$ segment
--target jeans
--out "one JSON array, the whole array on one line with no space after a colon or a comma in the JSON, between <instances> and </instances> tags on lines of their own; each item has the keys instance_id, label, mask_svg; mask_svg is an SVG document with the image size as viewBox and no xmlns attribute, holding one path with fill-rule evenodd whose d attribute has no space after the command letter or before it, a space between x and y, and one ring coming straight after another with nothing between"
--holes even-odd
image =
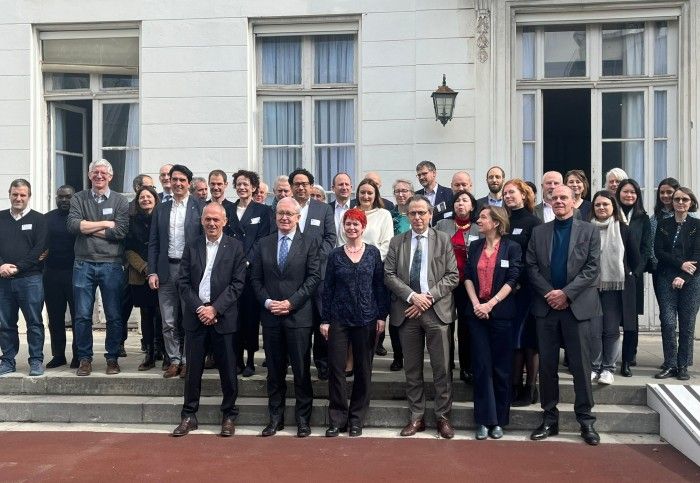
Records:
<instances>
[{"instance_id":1,"label":"jeans","mask_svg":"<svg viewBox=\"0 0 700 483\"><path fill-rule=\"evenodd\" d=\"M18 318L19 310L21 310L26 322L29 357L29 363L34 361L43 362L44 329L42 315L44 300L43 284L41 275L34 275L26 277L8 279L0 278L0 348L2 352L2 361L15 367L15 359L19 349Z\"/></svg>"},{"instance_id":2,"label":"jeans","mask_svg":"<svg viewBox=\"0 0 700 483\"><path fill-rule=\"evenodd\" d=\"M700 278L692 277L685 283L681 289L674 289L671 284L675 276L665 273L658 273L656 287L657 299L659 307L664 359L664 366L668 368L687 367L692 364L693 356L693 344L695 321L700 305ZM676 339L676 322L678 326L678 339Z\"/></svg>"},{"instance_id":3,"label":"jeans","mask_svg":"<svg viewBox=\"0 0 700 483\"><path fill-rule=\"evenodd\" d=\"M92 319L96 288L100 288L107 327L105 343L105 356L107 360L117 360L122 337L122 318L123 268L120 262L92 262L80 260L75 260L73 274L73 283L75 310L74 335L76 339L77 353L79 360L85 359L92 361L93 351Z\"/></svg>"}]
</instances>

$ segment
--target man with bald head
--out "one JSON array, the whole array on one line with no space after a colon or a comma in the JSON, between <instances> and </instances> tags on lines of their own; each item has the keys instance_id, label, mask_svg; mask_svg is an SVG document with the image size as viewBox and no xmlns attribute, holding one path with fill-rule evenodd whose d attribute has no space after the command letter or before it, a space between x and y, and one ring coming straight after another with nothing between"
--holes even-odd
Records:
<instances>
[{"instance_id":1,"label":"man with bald head","mask_svg":"<svg viewBox=\"0 0 700 483\"><path fill-rule=\"evenodd\" d=\"M469 173L465 171L459 171L454 174L452 178L451 185L452 192L454 193L465 190L471 193L473 188L472 181L471 177Z\"/></svg>"},{"instance_id":2,"label":"man with bald head","mask_svg":"<svg viewBox=\"0 0 700 483\"><path fill-rule=\"evenodd\" d=\"M219 203L211 203L202 209L201 222L205 235L199 237L185 247L179 267L178 287L183 309L183 327L185 331L185 349L189 366L185 379L184 402L181 414L182 420L173 432L173 436L182 436L197 428L196 414L198 410L207 339L211 340L220 377L223 396L221 407L222 415L220 436L227 437L234 435L238 409L235 404L237 393L236 360L234 336L238 329L238 301L245 283L246 263L242 242L223 234L223 230L227 223L226 211Z\"/></svg>"},{"instance_id":3,"label":"man with bald head","mask_svg":"<svg viewBox=\"0 0 700 483\"><path fill-rule=\"evenodd\" d=\"M552 221L555 217L550 200L555 187L563 185L563 179L562 174L556 171L549 171L544 173L541 181L542 191L542 200L539 204L535 206L535 215L545 223Z\"/></svg>"},{"instance_id":4,"label":"man with bald head","mask_svg":"<svg viewBox=\"0 0 700 483\"><path fill-rule=\"evenodd\" d=\"M543 411L542 424L532 432L531 439L538 440L558 434L558 423L559 415L557 407L559 397L558 376L559 349L563 343L566 348L569 361L569 370L573 376L575 396L574 410L581 429L581 436L589 445L598 445L599 437L593 426L596 419L591 411L594 404L590 379L591 359L589 343L591 318L602 315L597 286L600 274L600 237L598 227L575 218L573 193L568 186L558 185L552 188L548 196L555 219L533 229L526 256L526 264L534 295L531 312L536 318L537 338L540 355L540 365L539 369L541 404Z\"/></svg>"},{"instance_id":5,"label":"man with bald head","mask_svg":"<svg viewBox=\"0 0 700 483\"><path fill-rule=\"evenodd\" d=\"M159 181L164 191L158 194L161 202L165 202L171 200L173 197L170 178L170 171L174 164L165 164L160 167L159 174Z\"/></svg>"}]
</instances>

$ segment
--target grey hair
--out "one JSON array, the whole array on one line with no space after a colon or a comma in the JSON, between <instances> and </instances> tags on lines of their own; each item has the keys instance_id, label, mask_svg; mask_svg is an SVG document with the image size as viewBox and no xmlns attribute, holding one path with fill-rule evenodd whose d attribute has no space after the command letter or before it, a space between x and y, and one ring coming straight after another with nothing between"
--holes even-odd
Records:
<instances>
[{"instance_id":1,"label":"grey hair","mask_svg":"<svg viewBox=\"0 0 700 483\"><path fill-rule=\"evenodd\" d=\"M289 183L289 179L287 175L279 175L275 180L273 184L273 189L276 190L279 184L283 182L285 182Z\"/></svg>"},{"instance_id":2,"label":"grey hair","mask_svg":"<svg viewBox=\"0 0 700 483\"><path fill-rule=\"evenodd\" d=\"M315 184L317 185L313 185L313 189L314 188L320 191L323 196L323 201L326 202L327 197L326 192L323 186L319 184Z\"/></svg>"},{"instance_id":3,"label":"grey hair","mask_svg":"<svg viewBox=\"0 0 700 483\"><path fill-rule=\"evenodd\" d=\"M623 169L616 167L617 168L613 168L607 172L605 176L606 180L611 176L612 176L619 181L621 181L629 178L627 174Z\"/></svg>"},{"instance_id":4,"label":"grey hair","mask_svg":"<svg viewBox=\"0 0 700 483\"><path fill-rule=\"evenodd\" d=\"M95 168L99 166L103 166L107 168L108 173L113 176L113 168L110 162L105 159L100 159L98 160L93 160L90 164L88 170L90 172L92 172Z\"/></svg>"},{"instance_id":5,"label":"grey hair","mask_svg":"<svg viewBox=\"0 0 700 483\"><path fill-rule=\"evenodd\" d=\"M396 189L396 188L399 183L403 183L408 185L411 192L415 194L415 190L412 181L405 179L399 178L394 181L392 185L392 191Z\"/></svg>"}]
</instances>

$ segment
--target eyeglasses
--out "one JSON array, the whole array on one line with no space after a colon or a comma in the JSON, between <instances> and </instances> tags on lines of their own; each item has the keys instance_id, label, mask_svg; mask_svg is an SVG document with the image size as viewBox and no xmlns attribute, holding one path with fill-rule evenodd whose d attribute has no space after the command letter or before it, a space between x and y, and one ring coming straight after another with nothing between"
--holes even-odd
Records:
<instances>
[{"instance_id":1,"label":"eyeglasses","mask_svg":"<svg viewBox=\"0 0 700 483\"><path fill-rule=\"evenodd\" d=\"M673 198L673 202L678 203L688 203L692 200L689 198Z\"/></svg>"},{"instance_id":2,"label":"eyeglasses","mask_svg":"<svg viewBox=\"0 0 700 483\"><path fill-rule=\"evenodd\" d=\"M302 187L306 188L310 186L310 183L308 182L294 182L292 186L296 188Z\"/></svg>"},{"instance_id":3,"label":"eyeglasses","mask_svg":"<svg viewBox=\"0 0 700 483\"><path fill-rule=\"evenodd\" d=\"M419 178L427 176L430 172L431 171L422 171L424 172L419 172L415 175Z\"/></svg>"},{"instance_id":4,"label":"eyeglasses","mask_svg":"<svg viewBox=\"0 0 700 483\"><path fill-rule=\"evenodd\" d=\"M397 189L392 192L396 195L409 193L411 191L407 189Z\"/></svg>"},{"instance_id":5,"label":"eyeglasses","mask_svg":"<svg viewBox=\"0 0 700 483\"><path fill-rule=\"evenodd\" d=\"M407 214L411 217L421 217L426 216L429 212L425 210L417 210L413 211L409 211Z\"/></svg>"},{"instance_id":6,"label":"eyeglasses","mask_svg":"<svg viewBox=\"0 0 700 483\"><path fill-rule=\"evenodd\" d=\"M276 211L276 216L280 218L287 217L289 217L290 218L298 214L296 212L282 211L278 211L277 213Z\"/></svg>"}]
</instances>

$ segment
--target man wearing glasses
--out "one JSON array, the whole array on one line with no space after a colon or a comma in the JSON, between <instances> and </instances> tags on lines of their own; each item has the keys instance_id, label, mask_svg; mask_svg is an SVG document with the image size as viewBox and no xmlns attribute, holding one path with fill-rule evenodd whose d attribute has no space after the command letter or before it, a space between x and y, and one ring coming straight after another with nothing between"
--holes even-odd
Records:
<instances>
[{"instance_id":1,"label":"man wearing glasses","mask_svg":"<svg viewBox=\"0 0 700 483\"><path fill-rule=\"evenodd\" d=\"M425 430L425 399L423 373L424 343L428 350L435 388L435 402L434 407L438 433L443 438L451 438L455 435L449 419L452 402L452 378L449 357L449 326L453 321L454 306L452 292L460 280L450 236L431 228L432 208L430 201L424 196L414 195L408 203L408 216L412 229L392 238L385 261L385 284L393 294L390 315L390 324L399 327L399 334L403 350L407 397L412 418L401 432L401 436L411 436Z\"/></svg>"},{"instance_id":2,"label":"man wearing glasses","mask_svg":"<svg viewBox=\"0 0 700 483\"><path fill-rule=\"evenodd\" d=\"M436 165L430 161L424 160L419 163L416 167L416 175L423 188L416 192L417 195L424 195L429 201L433 207L432 222L434 225L438 221L445 218L451 218L453 209L453 193L451 189L447 187L439 185L437 181Z\"/></svg>"}]
</instances>

